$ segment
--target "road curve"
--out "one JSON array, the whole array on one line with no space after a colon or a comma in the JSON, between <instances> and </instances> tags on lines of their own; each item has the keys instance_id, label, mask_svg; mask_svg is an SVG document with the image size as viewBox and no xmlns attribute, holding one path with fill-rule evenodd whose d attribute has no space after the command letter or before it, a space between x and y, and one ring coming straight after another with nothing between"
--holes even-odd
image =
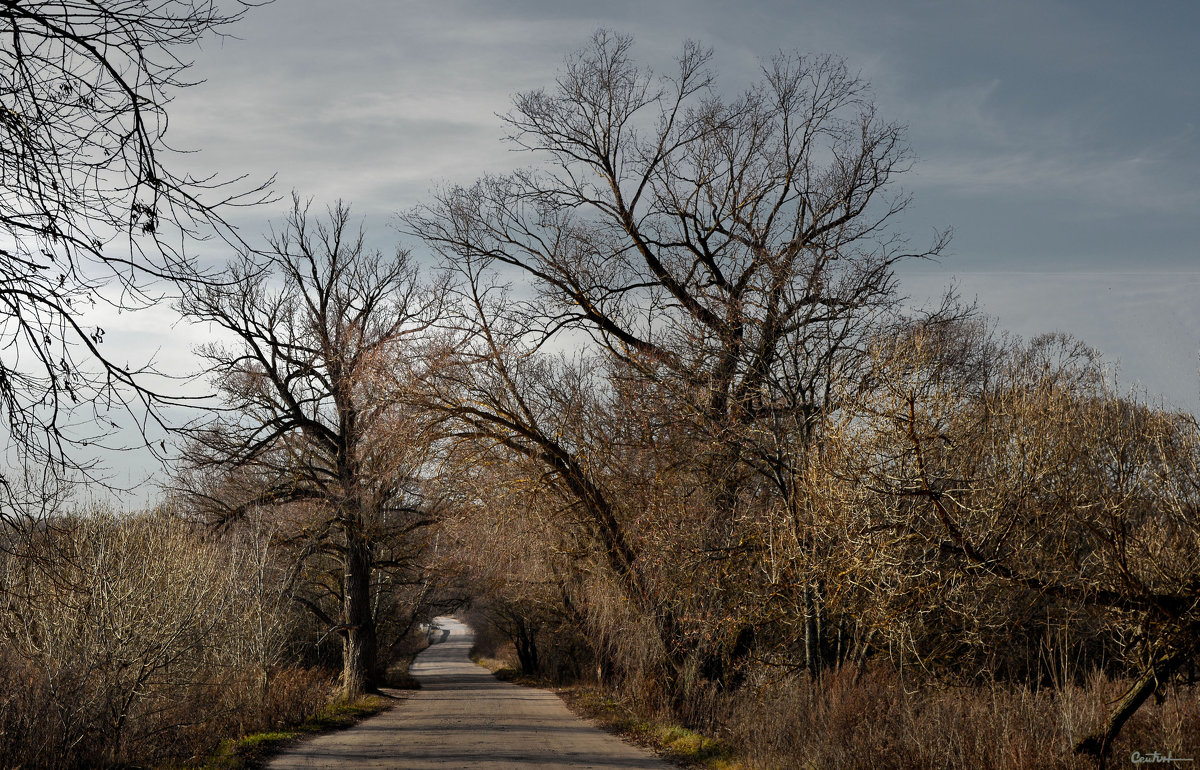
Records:
<instances>
[{"instance_id":1,"label":"road curve","mask_svg":"<svg viewBox=\"0 0 1200 770\"><path fill-rule=\"evenodd\" d=\"M502 683L467 658L473 635L468 626L450 618L437 618L433 645L419 655L410 670L423 687L403 703L348 730L316 737L279 756L267 766L270 770L312 770L316 768L437 768L484 768L488 770L531 768L665 769L670 767L647 752L629 745L575 717L552 692Z\"/></svg>"}]
</instances>

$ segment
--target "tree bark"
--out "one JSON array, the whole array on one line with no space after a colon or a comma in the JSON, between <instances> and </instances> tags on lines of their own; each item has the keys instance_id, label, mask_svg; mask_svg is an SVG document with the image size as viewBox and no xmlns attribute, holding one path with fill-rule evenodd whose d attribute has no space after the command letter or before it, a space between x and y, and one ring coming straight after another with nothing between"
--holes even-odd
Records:
<instances>
[{"instance_id":1,"label":"tree bark","mask_svg":"<svg viewBox=\"0 0 1200 770\"><path fill-rule=\"evenodd\" d=\"M516 632L513 637L522 673L528 675L534 675L540 672L540 663L536 637L537 629L523 618L518 618L516 624Z\"/></svg>"},{"instance_id":2,"label":"tree bark","mask_svg":"<svg viewBox=\"0 0 1200 770\"><path fill-rule=\"evenodd\" d=\"M1104 728L1080 741L1075 748L1076 754L1090 755L1097 758L1099 770L1104 770L1114 742L1127 721L1155 691L1159 685L1167 680L1179 666L1179 657L1168 655L1151 665L1129 689L1111 714Z\"/></svg>"},{"instance_id":3,"label":"tree bark","mask_svg":"<svg viewBox=\"0 0 1200 770\"><path fill-rule=\"evenodd\" d=\"M376 631L370 603L371 554L369 546L353 528L348 528L346 540L345 570L343 580L343 612L345 628L343 635L343 695L347 700L356 698L375 687L376 651Z\"/></svg>"}]
</instances>

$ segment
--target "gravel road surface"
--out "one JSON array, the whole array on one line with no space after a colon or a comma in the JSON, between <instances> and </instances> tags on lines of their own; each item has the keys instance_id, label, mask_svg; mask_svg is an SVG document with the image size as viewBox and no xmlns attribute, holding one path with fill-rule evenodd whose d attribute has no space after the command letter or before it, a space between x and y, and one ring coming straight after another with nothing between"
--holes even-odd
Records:
<instances>
[{"instance_id":1,"label":"gravel road surface","mask_svg":"<svg viewBox=\"0 0 1200 770\"><path fill-rule=\"evenodd\" d=\"M311 770L315 768L485 768L489 770L524 768L640 768L664 770L670 767L647 752L624 743L574 716L553 693L497 681L485 670L467 659L472 637L469 627L451 618L437 618L433 645L418 656L411 669L423 688L397 706L350 729L304 741L268 764L270 770Z\"/></svg>"}]
</instances>

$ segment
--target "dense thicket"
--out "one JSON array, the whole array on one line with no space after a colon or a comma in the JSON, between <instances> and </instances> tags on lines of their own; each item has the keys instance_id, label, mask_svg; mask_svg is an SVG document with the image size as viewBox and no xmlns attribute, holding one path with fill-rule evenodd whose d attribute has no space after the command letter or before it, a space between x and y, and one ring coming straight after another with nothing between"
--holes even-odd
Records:
<instances>
[{"instance_id":1,"label":"dense thicket","mask_svg":"<svg viewBox=\"0 0 1200 770\"><path fill-rule=\"evenodd\" d=\"M0 767L68 768L181 761L213 749L222 738L297 721L324 703L332 684L327 673L303 666L303 648L315 641L292 610L287 594L286 567L271 542L271 533L260 521L215 539L183 518L165 511L127 516L99 510L50 516L28 532L7 529L0 559L0 678L5 684L0 704Z\"/></svg>"}]
</instances>

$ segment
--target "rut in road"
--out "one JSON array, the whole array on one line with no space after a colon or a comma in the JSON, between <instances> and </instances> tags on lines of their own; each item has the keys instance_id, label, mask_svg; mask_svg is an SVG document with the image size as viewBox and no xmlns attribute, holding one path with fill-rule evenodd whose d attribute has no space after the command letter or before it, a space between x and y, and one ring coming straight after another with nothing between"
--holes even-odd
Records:
<instances>
[{"instance_id":1,"label":"rut in road","mask_svg":"<svg viewBox=\"0 0 1200 770\"><path fill-rule=\"evenodd\" d=\"M401 704L350 729L305 741L269 763L269 770L312 770L316 768L481 768L615 768L664 770L670 767L647 752L624 743L574 716L553 693L498 681L467 658L473 636L468 626L451 618L437 618L433 645L419 655L410 670L423 687Z\"/></svg>"}]
</instances>

